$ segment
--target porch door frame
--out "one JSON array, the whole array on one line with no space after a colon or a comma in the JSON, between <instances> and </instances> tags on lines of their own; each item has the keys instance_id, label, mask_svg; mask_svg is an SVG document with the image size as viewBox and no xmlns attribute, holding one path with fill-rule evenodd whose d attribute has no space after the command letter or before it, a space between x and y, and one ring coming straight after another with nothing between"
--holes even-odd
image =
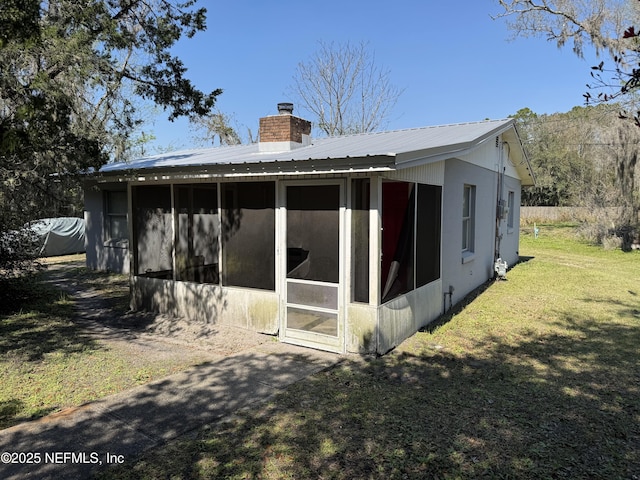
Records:
<instances>
[{"instance_id":1,"label":"porch door frame","mask_svg":"<svg viewBox=\"0 0 640 480\"><path fill-rule=\"evenodd\" d=\"M346 200L347 186L345 178L329 178L327 179L292 180L283 180L279 182L278 195L280 233L278 241L279 289L281 293L281 302L279 325L279 340L283 342L332 352L345 353L345 288L350 283L345 280L347 269L345 240L346 236ZM288 213L287 196L288 186L325 186L327 185L337 185L339 189L339 196L338 227L339 233L338 256L337 311L337 336L302 330L293 329L287 327L288 313L288 306L293 305L288 302L288 283L311 284L316 283L321 284L330 282L317 282L287 278L287 250L288 228L287 211Z\"/></svg>"}]
</instances>

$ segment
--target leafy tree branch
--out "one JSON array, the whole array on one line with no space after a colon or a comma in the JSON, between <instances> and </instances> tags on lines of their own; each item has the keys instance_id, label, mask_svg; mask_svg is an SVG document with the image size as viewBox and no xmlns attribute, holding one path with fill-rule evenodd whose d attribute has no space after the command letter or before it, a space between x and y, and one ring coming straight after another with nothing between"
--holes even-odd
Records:
<instances>
[{"instance_id":1,"label":"leafy tree branch","mask_svg":"<svg viewBox=\"0 0 640 480\"><path fill-rule=\"evenodd\" d=\"M3 0L0 4L0 235L20 227L28 220L59 214L61 209L76 213L79 186L77 175L92 168L97 169L112 158L125 158L135 142L130 138L144 119L145 105L150 102L167 111L168 118L209 114L221 89L204 92L197 88L187 76L187 70L182 61L171 53L171 48L183 37L189 38L206 28L206 9L197 7L195 0L47 0ZM69 205L61 207L58 199L67 197ZM0 270L5 256L0 250Z\"/></svg>"}]
</instances>

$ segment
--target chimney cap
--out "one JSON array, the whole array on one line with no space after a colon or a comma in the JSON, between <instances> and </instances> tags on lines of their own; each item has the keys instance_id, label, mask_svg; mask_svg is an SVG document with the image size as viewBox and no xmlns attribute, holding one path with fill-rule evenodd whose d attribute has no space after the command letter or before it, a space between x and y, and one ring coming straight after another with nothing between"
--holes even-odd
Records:
<instances>
[{"instance_id":1,"label":"chimney cap","mask_svg":"<svg viewBox=\"0 0 640 480\"><path fill-rule=\"evenodd\" d=\"M292 114L293 112L294 107L293 103L284 102L282 103L278 103L277 107L278 109L279 114Z\"/></svg>"}]
</instances>

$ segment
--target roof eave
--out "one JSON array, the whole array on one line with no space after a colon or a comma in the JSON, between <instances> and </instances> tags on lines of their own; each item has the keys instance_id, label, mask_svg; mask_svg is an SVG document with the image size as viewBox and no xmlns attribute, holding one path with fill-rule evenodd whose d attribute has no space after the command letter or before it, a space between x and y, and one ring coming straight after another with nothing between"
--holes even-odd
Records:
<instances>
[{"instance_id":1,"label":"roof eave","mask_svg":"<svg viewBox=\"0 0 640 480\"><path fill-rule=\"evenodd\" d=\"M464 155L483 144L488 140L492 140L496 137L513 128L514 121L510 119L501 124L497 127L472 140L454 144L450 144L440 147L414 151L398 154L397 165L401 168L406 168L429 163L433 163L450 158Z\"/></svg>"},{"instance_id":2,"label":"roof eave","mask_svg":"<svg viewBox=\"0 0 640 480\"><path fill-rule=\"evenodd\" d=\"M312 175L395 170L395 156L390 154L373 156L279 161L236 164L232 163L188 166L169 166L141 169L133 169L102 172L97 175L98 182L111 182L117 179L121 181L149 178L160 180L168 180L174 178L214 178L237 177L292 175Z\"/></svg>"},{"instance_id":3,"label":"roof eave","mask_svg":"<svg viewBox=\"0 0 640 480\"><path fill-rule=\"evenodd\" d=\"M505 132L506 143L511 142L517 147L514 165L520 176L522 186L535 186L536 181L534 172L523 145L514 122L513 128L509 132Z\"/></svg>"}]
</instances>

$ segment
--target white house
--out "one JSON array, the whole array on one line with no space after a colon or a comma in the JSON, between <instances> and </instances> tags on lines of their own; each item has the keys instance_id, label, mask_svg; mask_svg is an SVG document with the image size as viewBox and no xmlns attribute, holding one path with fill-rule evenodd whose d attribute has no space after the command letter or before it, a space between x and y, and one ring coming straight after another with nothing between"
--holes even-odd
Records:
<instances>
[{"instance_id":1,"label":"white house","mask_svg":"<svg viewBox=\"0 0 640 480\"><path fill-rule=\"evenodd\" d=\"M260 119L260 142L256 144L174 152L106 166L92 176L85 189L87 252L87 265L91 268L129 271L131 276L131 308L152 310L189 318L192 322L219 322L279 336L281 341L337 352L385 353L443 313L445 309L494 276L495 261L502 258L509 266L518 262L520 187L533 184L533 175L512 120L487 121L311 140L311 124L284 109L280 114Z\"/></svg>"}]
</instances>

